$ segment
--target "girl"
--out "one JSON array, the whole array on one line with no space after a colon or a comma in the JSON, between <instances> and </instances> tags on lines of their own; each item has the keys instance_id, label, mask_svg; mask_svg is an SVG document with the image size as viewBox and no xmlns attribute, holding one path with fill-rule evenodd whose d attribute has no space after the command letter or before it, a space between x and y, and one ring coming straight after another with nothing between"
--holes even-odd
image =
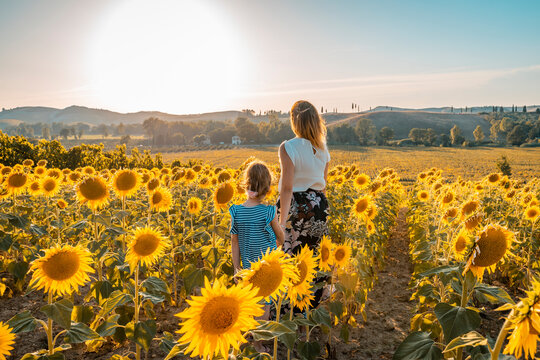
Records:
<instances>
[{"instance_id":1,"label":"girl","mask_svg":"<svg viewBox=\"0 0 540 360\"><path fill-rule=\"evenodd\" d=\"M296 102L292 107L290 117L291 127L296 137L281 144L279 148L279 156L281 167L281 175L278 188L280 192L277 208L279 209L280 225L286 232L286 240L284 246L284 251L292 255L298 253L304 245L308 245L310 249L317 250L323 236L328 234L327 222L328 210L328 203L325 190L330 157L326 144L326 128L323 120L319 115L316 108L309 102L301 100ZM322 293L322 287L315 292L315 299L312 303L313 308L317 305ZM325 279L318 279L318 283Z\"/></svg>"},{"instance_id":2,"label":"girl","mask_svg":"<svg viewBox=\"0 0 540 360\"><path fill-rule=\"evenodd\" d=\"M248 198L242 205L232 205L229 210L231 217L231 237L232 257L235 273L242 269L251 269L251 262L256 262L269 249L274 249L278 246L282 246L284 241L284 235L278 223L278 219L276 215L276 207L262 204L263 200L271 188L272 176L267 166L259 161L254 161L249 164L244 173L244 185ZM268 320L270 307L267 303L263 320Z\"/></svg>"}]
</instances>

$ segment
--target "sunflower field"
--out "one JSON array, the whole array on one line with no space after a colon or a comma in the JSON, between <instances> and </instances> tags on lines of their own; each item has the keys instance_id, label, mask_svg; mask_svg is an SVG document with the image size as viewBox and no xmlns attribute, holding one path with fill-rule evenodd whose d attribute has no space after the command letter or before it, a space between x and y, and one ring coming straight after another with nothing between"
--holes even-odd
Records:
<instances>
[{"instance_id":1,"label":"sunflower field","mask_svg":"<svg viewBox=\"0 0 540 360\"><path fill-rule=\"evenodd\" d=\"M504 359L537 358L539 350L540 314L540 238L539 217L540 178L511 179L498 173L493 173L478 181L469 181L459 178L454 181L446 181L441 170L434 168L420 173L409 194L408 221L410 241L410 254L414 267L411 283L416 312L411 321L411 333L401 344L394 355L394 359Z\"/></svg>"},{"instance_id":2,"label":"sunflower field","mask_svg":"<svg viewBox=\"0 0 540 360\"><path fill-rule=\"evenodd\" d=\"M384 264L385 246L406 193L393 169L385 169L369 177L354 165L334 167L330 172L327 191L330 202L329 233L317 249L304 248L292 258L279 249L267 253L250 269L233 276L229 231L230 216L226 208L247 199L240 184L242 172L251 159L238 168L216 167L204 163L155 168L135 167L113 170L86 166L73 169L49 167L46 160L27 160L0 169L0 302L20 307L12 317L0 320L0 359L16 356L23 359L138 359L152 357L171 359L199 358L204 359L315 359L323 356L339 343L348 341L350 332L365 315L366 300L377 279L378 268ZM532 252L529 259L504 269L516 283L533 284L533 272L522 274L521 269L536 269ZM273 303L275 314L270 321L259 320L265 300ZM523 230L522 236L531 236L532 226L517 214L513 224ZM420 201L411 205L411 216L421 216L432 210ZM437 258L449 250L441 243L436 250L430 243L430 255ZM310 306L315 291L323 287L323 298L317 307ZM522 191L511 202L513 211L523 204ZM528 250L524 247L507 252L523 258ZM419 270L438 261L430 259L418 263ZM262 342L269 351L255 351L254 342ZM276 203L276 189L267 198L268 203ZM423 304L432 304L431 297L425 294ZM496 194L494 189L486 187L485 194ZM417 187L428 186L424 180ZM494 199L493 206L503 206ZM44 341L30 341L38 336Z\"/></svg>"}]
</instances>

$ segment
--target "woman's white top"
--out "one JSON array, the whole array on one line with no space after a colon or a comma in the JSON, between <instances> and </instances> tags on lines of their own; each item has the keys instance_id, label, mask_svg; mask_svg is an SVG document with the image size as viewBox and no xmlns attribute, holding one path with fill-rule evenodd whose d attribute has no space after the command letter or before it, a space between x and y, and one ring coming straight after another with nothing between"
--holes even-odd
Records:
<instances>
[{"instance_id":1,"label":"woman's white top","mask_svg":"<svg viewBox=\"0 0 540 360\"><path fill-rule=\"evenodd\" d=\"M324 177L324 172L326 165L330 160L330 155L327 148L321 149L314 147L309 140L302 138L296 137L283 143L284 147L294 166L293 192L297 192L306 191L307 189L322 190L325 188L326 184ZM282 179L280 178L278 186L280 192Z\"/></svg>"}]
</instances>

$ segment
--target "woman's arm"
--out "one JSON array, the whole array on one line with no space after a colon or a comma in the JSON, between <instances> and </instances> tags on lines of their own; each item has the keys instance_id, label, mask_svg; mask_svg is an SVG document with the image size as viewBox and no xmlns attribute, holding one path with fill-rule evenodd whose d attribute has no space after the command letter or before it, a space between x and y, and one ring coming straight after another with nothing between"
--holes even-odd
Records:
<instances>
[{"instance_id":1,"label":"woman's arm","mask_svg":"<svg viewBox=\"0 0 540 360\"><path fill-rule=\"evenodd\" d=\"M236 275L236 272L241 270L240 263L240 255L238 238L238 234L231 234L231 247L232 257L234 272Z\"/></svg>"},{"instance_id":2,"label":"woman's arm","mask_svg":"<svg viewBox=\"0 0 540 360\"><path fill-rule=\"evenodd\" d=\"M282 246L284 243L284 233L280 225L279 225L277 216L275 216L273 220L271 222L271 226L276 236L277 247L278 246Z\"/></svg>"},{"instance_id":3,"label":"woman's arm","mask_svg":"<svg viewBox=\"0 0 540 360\"><path fill-rule=\"evenodd\" d=\"M293 189L294 169L294 165L291 159L285 150L284 143L282 143L279 148L279 154L281 166L281 180L280 203L280 215L279 224L283 226L285 225L288 219L289 212L292 198Z\"/></svg>"},{"instance_id":4,"label":"woman's arm","mask_svg":"<svg viewBox=\"0 0 540 360\"><path fill-rule=\"evenodd\" d=\"M329 165L330 162L327 162L325 167L324 172L325 188L324 187L323 192L326 196L326 188L327 186Z\"/></svg>"}]
</instances>

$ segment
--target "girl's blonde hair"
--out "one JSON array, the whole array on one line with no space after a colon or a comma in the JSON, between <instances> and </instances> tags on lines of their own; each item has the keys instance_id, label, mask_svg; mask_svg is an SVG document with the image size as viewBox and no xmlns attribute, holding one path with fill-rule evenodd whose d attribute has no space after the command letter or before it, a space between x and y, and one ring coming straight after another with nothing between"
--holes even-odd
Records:
<instances>
[{"instance_id":1,"label":"girl's blonde hair","mask_svg":"<svg viewBox=\"0 0 540 360\"><path fill-rule=\"evenodd\" d=\"M273 177L271 172L265 163L259 160L255 160L250 163L247 167L244 172L243 186L244 186L246 190L250 190L258 193L258 198L264 197L270 190L271 185Z\"/></svg>"},{"instance_id":2,"label":"girl's blonde hair","mask_svg":"<svg viewBox=\"0 0 540 360\"><path fill-rule=\"evenodd\" d=\"M320 149L324 149L326 146L326 138L327 130L324 121L314 106L310 102L303 100L299 100L291 107L291 126L293 131L297 136L309 140L313 146Z\"/></svg>"}]
</instances>

